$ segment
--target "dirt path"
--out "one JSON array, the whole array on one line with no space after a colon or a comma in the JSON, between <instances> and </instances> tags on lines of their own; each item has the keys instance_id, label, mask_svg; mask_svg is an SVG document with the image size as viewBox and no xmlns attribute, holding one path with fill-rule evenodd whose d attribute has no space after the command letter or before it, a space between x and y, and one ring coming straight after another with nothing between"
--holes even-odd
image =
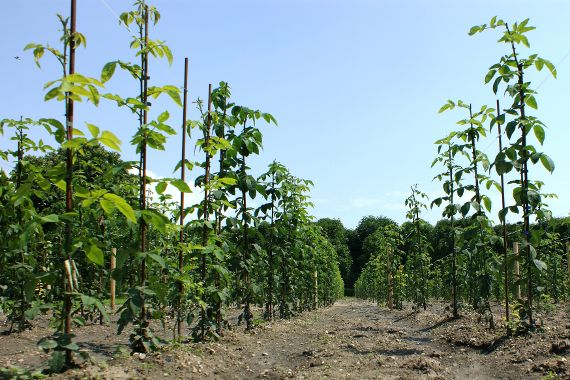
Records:
<instances>
[{"instance_id":1,"label":"dirt path","mask_svg":"<svg viewBox=\"0 0 570 380\"><path fill-rule=\"evenodd\" d=\"M238 379L246 378L351 379L539 379L550 372L559 374L561 378L570 378L567 366L570 352L570 347L564 348L570 336L568 307L562 307L544 324L553 326L530 336L507 339L501 336L501 330L489 331L469 315L456 321L447 321L440 306L433 306L416 314L409 311L389 311L372 303L354 299L343 299L331 307L304 314L287 321L281 320L260 325L253 333L246 333L239 327L227 333L222 341L203 344L185 344L164 349L159 353L140 356L101 352L99 358L113 358L88 367L70 371L58 378L150 378L205 378ZM556 354L551 352L553 344L562 344L562 349Z\"/></svg>"}]
</instances>

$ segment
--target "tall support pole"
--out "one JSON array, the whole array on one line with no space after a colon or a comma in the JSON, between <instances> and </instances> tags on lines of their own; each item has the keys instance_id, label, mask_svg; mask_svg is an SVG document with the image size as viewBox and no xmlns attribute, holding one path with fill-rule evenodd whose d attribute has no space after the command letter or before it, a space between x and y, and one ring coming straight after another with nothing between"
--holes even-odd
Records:
<instances>
[{"instance_id":1,"label":"tall support pole","mask_svg":"<svg viewBox=\"0 0 570 380\"><path fill-rule=\"evenodd\" d=\"M185 183L186 153L186 136L187 132L186 128L187 120L187 97L188 89L187 91L188 75L188 58L185 58L184 69L183 105L182 126L182 141L181 164L181 169L180 178ZM178 263L180 275L182 275L184 260L184 251L182 245L185 240L184 228L185 208L185 193L181 191L180 194L180 233L179 240L181 244L179 254ZM179 286L179 303L178 308L177 331L178 338L180 339L182 327L182 309L184 293L183 281L180 281Z\"/></svg>"},{"instance_id":2,"label":"tall support pole","mask_svg":"<svg viewBox=\"0 0 570 380\"><path fill-rule=\"evenodd\" d=\"M502 223L503 231L503 244L504 278L505 304L505 313L507 326L510 320L509 299L508 263L507 260L508 251L507 232L506 221L503 217ZM501 174L500 178L501 190L501 195L502 209L505 209L505 199L504 178L504 174ZM502 141L501 123L497 121L498 132L499 152L503 152ZM498 98L496 102L497 106L497 118L501 117L500 112L500 104Z\"/></svg>"},{"instance_id":3,"label":"tall support pole","mask_svg":"<svg viewBox=\"0 0 570 380\"><path fill-rule=\"evenodd\" d=\"M143 5L144 19L144 44L141 56L142 62L142 93L141 95L142 101L145 106L142 113L142 128L146 129L148 121L148 81L149 77L148 68L148 6ZM142 183L141 190L141 197L140 201L141 211L146 210L147 166L147 137L146 130L143 134L143 140L141 144L141 161L142 165L141 178ZM143 292L143 298L140 315L141 325L141 332L143 336L146 336L148 324L146 317L146 303ZM146 240L147 236L147 225L144 219L141 217L141 239L140 243L141 247L141 252L144 254L147 248ZM146 287L146 259L143 258L141 262L141 287ZM145 351L144 345L141 345L141 350Z\"/></svg>"},{"instance_id":4,"label":"tall support pole","mask_svg":"<svg viewBox=\"0 0 570 380\"><path fill-rule=\"evenodd\" d=\"M206 118L206 123L204 135L204 148L206 155L205 167L204 186L203 222L202 244L204 248L208 245L209 235L209 229L208 225L209 219L209 186L210 174L211 156L209 152L210 137L211 131L211 124L212 120L211 116L212 96L212 85L209 83L208 98L208 112ZM200 269L202 283L205 289L206 281L206 256L203 250L201 254L201 271ZM201 324L200 328L201 332L201 339L205 338L206 313L205 308L202 308L201 313Z\"/></svg>"},{"instance_id":5,"label":"tall support pole","mask_svg":"<svg viewBox=\"0 0 570 380\"><path fill-rule=\"evenodd\" d=\"M69 42L69 63L67 76L75 74L75 52L76 14L76 0L71 0ZM64 303L64 314L65 318L64 325L64 334L67 335L71 334L72 320L72 304L71 293L73 289L73 282L68 281L74 276L64 276L64 286L65 290ZM73 210L73 191L72 187L73 171L73 153L71 148L66 148L66 212L70 214ZM73 138L74 101L71 95L67 92L66 99L66 138L69 143ZM66 268L75 268L71 261L72 259L73 233L71 220L66 220L65 227L65 252L67 265ZM66 365L70 366L72 363L72 351L66 348L65 355Z\"/></svg>"}]
</instances>

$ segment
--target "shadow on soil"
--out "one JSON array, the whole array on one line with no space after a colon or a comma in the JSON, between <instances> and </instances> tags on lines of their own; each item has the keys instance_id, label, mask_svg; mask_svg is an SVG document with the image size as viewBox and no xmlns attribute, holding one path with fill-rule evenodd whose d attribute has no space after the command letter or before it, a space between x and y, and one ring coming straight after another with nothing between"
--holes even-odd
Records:
<instances>
[{"instance_id":1,"label":"shadow on soil","mask_svg":"<svg viewBox=\"0 0 570 380\"><path fill-rule=\"evenodd\" d=\"M457 318L451 317L446 317L446 318L432 325L419 330L421 332L429 332L446 324L450 322L452 322L459 319L461 317Z\"/></svg>"}]
</instances>

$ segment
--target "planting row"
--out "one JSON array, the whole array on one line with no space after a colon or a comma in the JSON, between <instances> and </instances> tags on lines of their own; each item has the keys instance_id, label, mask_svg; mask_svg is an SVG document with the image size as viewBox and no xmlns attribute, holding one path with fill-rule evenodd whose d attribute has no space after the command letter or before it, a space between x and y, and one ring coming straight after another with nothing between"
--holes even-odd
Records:
<instances>
[{"instance_id":1,"label":"planting row","mask_svg":"<svg viewBox=\"0 0 570 380\"><path fill-rule=\"evenodd\" d=\"M149 39L151 25L159 22L158 10L138 0L133 9L120 15L121 24L137 32L130 45L139 62L113 61L105 65L98 79L75 72L75 52L87 39L76 31L75 2L71 0L71 19L59 17L63 31L60 49L37 44L27 45L39 65L46 53L61 65L63 76L46 84L46 101L56 100L64 102L66 119L2 119L0 133L10 136L17 148L0 152L0 159L15 166L10 173L0 172L0 251L0 310L8 316L12 331L28 328L39 313L50 313L58 330L38 343L41 348L52 353L49 365L51 371L59 371L72 365L79 348L73 341L72 329L91 320L109 321L105 304L111 283L123 301L119 308L118 333L132 323L131 346L134 352L154 350L160 343L150 327L150 320L175 319L174 339L180 339L190 334L196 341L220 337L228 323L228 308L241 308L239 319L249 329L253 327L253 306L262 307L264 319L287 318L296 313L331 304L342 295L343 287L336 251L310 216L309 181L295 177L283 164L273 161L264 174L254 176L247 162L262 150L262 124L277 124L273 115L233 103L227 82L208 91L207 102L197 99L200 120L186 120L187 87L150 84L149 60L165 58L172 63L172 52L162 41ZM74 104L84 99L96 106L101 101L110 101L133 113L133 133L131 142L140 158L135 162L127 162L103 147L118 151L121 143L112 132L87 123L87 132L74 127ZM149 149L164 150L168 137L176 134L167 111L157 113L156 119L150 120L151 99L166 97L182 107L182 136L181 159L175 169L181 177L156 179L148 177ZM122 69L140 86L140 93L131 96L103 92L103 85ZM193 160L186 157L186 141L191 131L199 135ZM44 128L55 142L53 147L35 138L37 128ZM184 195L193 191L201 200L186 206ZM180 192L180 202L175 202L167 192L168 186ZM192 187L186 175L192 175Z\"/></svg>"}]
</instances>

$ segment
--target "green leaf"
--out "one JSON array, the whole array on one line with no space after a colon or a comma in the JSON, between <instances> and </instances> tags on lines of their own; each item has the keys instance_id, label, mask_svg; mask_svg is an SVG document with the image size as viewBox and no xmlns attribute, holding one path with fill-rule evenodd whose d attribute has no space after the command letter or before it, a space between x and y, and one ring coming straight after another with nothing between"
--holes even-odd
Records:
<instances>
[{"instance_id":1,"label":"green leaf","mask_svg":"<svg viewBox=\"0 0 570 380\"><path fill-rule=\"evenodd\" d=\"M537 124L533 126L533 131L537 139L541 145L543 144L545 137L545 133L544 129L541 125Z\"/></svg>"},{"instance_id":2,"label":"green leaf","mask_svg":"<svg viewBox=\"0 0 570 380\"><path fill-rule=\"evenodd\" d=\"M460 210L461 214L464 216L466 216L467 215L469 211L471 206L470 202L465 202L467 203L464 203Z\"/></svg>"},{"instance_id":3,"label":"green leaf","mask_svg":"<svg viewBox=\"0 0 570 380\"><path fill-rule=\"evenodd\" d=\"M131 222L136 223L136 217L134 211L130 205L121 197L115 194L110 193L106 193L103 198L113 203L118 210Z\"/></svg>"},{"instance_id":4,"label":"green leaf","mask_svg":"<svg viewBox=\"0 0 570 380\"><path fill-rule=\"evenodd\" d=\"M482 27L480 26L475 26L471 27L468 33L468 35L472 36L473 35L481 31L482 29ZM483 28L484 30L484 25Z\"/></svg>"},{"instance_id":5,"label":"green leaf","mask_svg":"<svg viewBox=\"0 0 570 380\"><path fill-rule=\"evenodd\" d=\"M105 199L100 199L99 202L101 207L107 215L113 212L115 208L115 207L114 203L109 201Z\"/></svg>"},{"instance_id":6,"label":"green leaf","mask_svg":"<svg viewBox=\"0 0 570 380\"><path fill-rule=\"evenodd\" d=\"M543 165L549 172L553 172L554 168L555 170L555 165L553 161L550 157L545 154L541 154L540 159L540 160Z\"/></svg>"},{"instance_id":7,"label":"green leaf","mask_svg":"<svg viewBox=\"0 0 570 380\"><path fill-rule=\"evenodd\" d=\"M180 192L187 193L191 193L192 191L188 184L185 182L179 179L175 180L173 180L171 181L171 185L177 188Z\"/></svg>"},{"instance_id":8,"label":"green leaf","mask_svg":"<svg viewBox=\"0 0 570 380\"><path fill-rule=\"evenodd\" d=\"M557 76L557 71L555 67L550 61L543 59L543 61L545 65L549 70L555 79Z\"/></svg>"},{"instance_id":9,"label":"green leaf","mask_svg":"<svg viewBox=\"0 0 570 380\"><path fill-rule=\"evenodd\" d=\"M100 312L106 321L110 320L109 319L107 312L105 308L99 299L83 294L81 294L81 302L82 302L84 306L90 307L91 306L95 306Z\"/></svg>"},{"instance_id":10,"label":"green leaf","mask_svg":"<svg viewBox=\"0 0 570 380\"><path fill-rule=\"evenodd\" d=\"M163 194L167 187L167 183L165 182L160 182L156 185L155 189L158 195L159 194Z\"/></svg>"},{"instance_id":11,"label":"green leaf","mask_svg":"<svg viewBox=\"0 0 570 380\"><path fill-rule=\"evenodd\" d=\"M151 210L143 210L142 209L141 214L145 222L152 225L161 231L165 232L166 228L166 224L169 222L166 217L158 213Z\"/></svg>"},{"instance_id":12,"label":"green leaf","mask_svg":"<svg viewBox=\"0 0 570 380\"><path fill-rule=\"evenodd\" d=\"M160 255L152 253L148 253L147 256L148 257L157 263L162 267L160 268L165 268L166 264L164 260Z\"/></svg>"},{"instance_id":13,"label":"green leaf","mask_svg":"<svg viewBox=\"0 0 570 380\"><path fill-rule=\"evenodd\" d=\"M50 214L40 218L41 222L44 223L55 223L59 222L59 216L55 214Z\"/></svg>"},{"instance_id":14,"label":"green leaf","mask_svg":"<svg viewBox=\"0 0 570 380\"><path fill-rule=\"evenodd\" d=\"M482 201L486 210L489 212L491 211L491 201L489 197L485 196L483 196L482 199Z\"/></svg>"},{"instance_id":15,"label":"green leaf","mask_svg":"<svg viewBox=\"0 0 570 380\"><path fill-rule=\"evenodd\" d=\"M538 108L537 103L535 97L531 95L527 95L525 99L525 104L526 104L530 107L534 109L536 109Z\"/></svg>"},{"instance_id":16,"label":"green leaf","mask_svg":"<svg viewBox=\"0 0 570 380\"><path fill-rule=\"evenodd\" d=\"M499 218L502 223L505 219L505 217L508 212L508 208L503 208L505 209L501 209L498 213Z\"/></svg>"},{"instance_id":17,"label":"green leaf","mask_svg":"<svg viewBox=\"0 0 570 380\"><path fill-rule=\"evenodd\" d=\"M513 168L513 164L509 162L503 160L495 162L496 170L498 175L502 175L507 173L511 171Z\"/></svg>"},{"instance_id":18,"label":"green leaf","mask_svg":"<svg viewBox=\"0 0 570 380\"><path fill-rule=\"evenodd\" d=\"M64 180L61 179L55 183L53 184L59 189L65 191L66 189L66 185Z\"/></svg>"},{"instance_id":19,"label":"green leaf","mask_svg":"<svg viewBox=\"0 0 570 380\"><path fill-rule=\"evenodd\" d=\"M169 47L165 45L163 45L162 48L162 50L167 59L169 63L169 65L172 65L173 61L173 56L171 51Z\"/></svg>"},{"instance_id":20,"label":"green leaf","mask_svg":"<svg viewBox=\"0 0 570 380\"><path fill-rule=\"evenodd\" d=\"M495 79L495 80L492 87L493 89L494 94L497 94L499 85L502 79L502 77L500 76Z\"/></svg>"},{"instance_id":21,"label":"green leaf","mask_svg":"<svg viewBox=\"0 0 570 380\"><path fill-rule=\"evenodd\" d=\"M492 69L494 70L490 70L485 77L485 84L491 81L491 80L494 76L496 74L496 70Z\"/></svg>"},{"instance_id":22,"label":"green leaf","mask_svg":"<svg viewBox=\"0 0 570 380\"><path fill-rule=\"evenodd\" d=\"M505 129L507 136L510 139L512 135L516 129L517 125L517 121L513 120L508 123Z\"/></svg>"},{"instance_id":23,"label":"green leaf","mask_svg":"<svg viewBox=\"0 0 570 380\"><path fill-rule=\"evenodd\" d=\"M113 61L115 62L110 62L104 65L104 66L101 73L101 82L105 83L106 82L111 79L115 71L117 63L117 61Z\"/></svg>"},{"instance_id":24,"label":"green leaf","mask_svg":"<svg viewBox=\"0 0 570 380\"><path fill-rule=\"evenodd\" d=\"M170 115L168 111L164 111L158 116L157 120L159 123L163 123L169 119Z\"/></svg>"},{"instance_id":25,"label":"green leaf","mask_svg":"<svg viewBox=\"0 0 570 380\"><path fill-rule=\"evenodd\" d=\"M104 255L103 251L96 245L94 244L90 246L90 247L86 254L87 258L93 263L99 266L103 267L104 265Z\"/></svg>"},{"instance_id":26,"label":"green leaf","mask_svg":"<svg viewBox=\"0 0 570 380\"><path fill-rule=\"evenodd\" d=\"M79 346L75 343L74 342L70 342L70 343L61 346L62 348L73 351L77 351L79 350Z\"/></svg>"},{"instance_id":27,"label":"green leaf","mask_svg":"<svg viewBox=\"0 0 570 380\"><path fill-rule=\"evenodd\" d=\"M108 131L103 131L99 140L102 144L114 150L118 151L122 150L120 148L121 142L112 132Z\"/></svg>"},{"instance_id":28,"label":"green leaf","mask_svg":"<svg viewBox=\"0 0 570 380\"><path fill-rule=\"evenodd\" d=\"M87 126L90 132L93 137L93 138L97 138L99 135L100 129L96 126L92 124L88 123L86 123Z\"/></svg>"},{"instance_id":29,"label":"green leaf","mask_svg":"<svg viewBox=\"0 0 570 380\"><path fill-rule=\"evenodd\" d=\"M42 338L37 344L42 350L47 351L54 348L58 347L58 345L56 341L52 339L46 338Z\"/></svg>"},{"instance_id":30,"label":"green leaf","mask_svg":"<svg viewBox=\"0 0 570 380\"><path fill-rule=\"evenodd\" d=\"M538 270L543 271L547 269L547 264L542 261L537 259L533 259L534 264Z\"/></svg>"}]
</instances>

